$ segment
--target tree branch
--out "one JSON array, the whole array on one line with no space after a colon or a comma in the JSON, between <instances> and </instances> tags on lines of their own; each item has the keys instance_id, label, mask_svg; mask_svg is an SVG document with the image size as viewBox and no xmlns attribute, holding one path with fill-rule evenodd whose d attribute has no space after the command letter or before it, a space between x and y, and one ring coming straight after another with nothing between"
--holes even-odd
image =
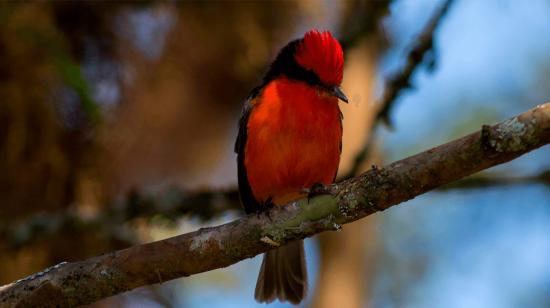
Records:
<instances>
[{"instance_id":1,"label":"tree branch","mask_svg":"<svg viewBox=\"0 0 550 308\"><path fill-rule=\"evenodd\" d=\"M376 125L381 121L385 123L388 127L392 127L392 123L389 116L396 101L403 91L411 88L411 79L413 74L422 63L425 57L430 54L432 55L429 67L432 68L435 66L435 52L433 43L434 39L434 34L437 28L446 15L454 1L455 0L446 0L436 11L428 23L415 40L414 47L409 51L406 64L401 70L390 78L386 83L382 98L378 104L378 111L375 119L372 123L369 131L373 132ZM351 168L343 178L345 179L357 175L362 165L369 154L375 140L371 133L355 157Z\"/></svg>"},{"instance_id":2,"label":"tree branch","mask_svg":"<svg viewBox=\"0 0 550 308\"><path fill-rule=\"evenodd\" d=\"M0 305L8 307L49 306L72 306L86 304L145 285L152 284L228 266L297 239L302 239L324 231L340 229L340 225L354 221L413 198L430 190L482 170L508 161L550 142L550 102L511 119L492 126L483 126L482 130L391 164L381 170L375 167L359 176L330 186L331 195L321 195L310 200L304 199L290 203L286 206L273 208L268 215L252 215L220 226L203 229L164 240L136 246L106 254L83 261L58 265L14 283L0 287Z\"/></svg>"},{"instance_id":3,"label":"tree branch","mask_svg":"<svg viewBox=\"0 0 550 308\"><path fill-rule=\"evenodd\" d=\"M142 218L160 217L165 221L173 222L185 215L189 215L200 220L209 220L230 210L241 210L238 191L234 189L223 191L210 191L190 192L174 188L157 195L147 195L141 194L134 190L130 192L123 203L110 206L93 217L83 217L78 213L67 211L47 214L43 213L32 216L25 220L13 223L8 222L0 224L0 238L8 243L10 248L16 249L26 245L32 244L39 240L65 230L77 228L78 231L87 232L88 230L99 231L104 234L128 243L134 242L130 232L120 232L123 225L133 219Z\"/></svg>"},{"instance_id":4,"label":"tree branch","mask_svg":"<svg viewBox=\"0 0 550 308\"><path fill-rule=\"evenodd\" d=\"M401 71L393 76L387 81L382 99L380 104L381 108L377 114L377 118L382 120L386 124L391 127L391 122L389 115L392 108L399 95L405 90L411 88L411 78L414 72L420 65L427 56L432 55L428 67L433 68L435 64L434 36L435 31L449 10L455 0L446 0L436 11L428 23L415 41L415 45L410 51L407 57L407 62Z\"/></svg>"},{"instance_id":5,"label":"tree branch","mask_svg":"<svg viewBox=\"0 0 550 308\"><path fill-rule=\"evenodd\" d=\"M478 189L490 187L495 187L508 186L522 184L531 184L535 183L547 185L550 185L550 170L546 170L533 175L523 176L506 176L484 175L469 177L438 188L438 190L444 191L454 189Z\"/></svg>"}]
</instances>

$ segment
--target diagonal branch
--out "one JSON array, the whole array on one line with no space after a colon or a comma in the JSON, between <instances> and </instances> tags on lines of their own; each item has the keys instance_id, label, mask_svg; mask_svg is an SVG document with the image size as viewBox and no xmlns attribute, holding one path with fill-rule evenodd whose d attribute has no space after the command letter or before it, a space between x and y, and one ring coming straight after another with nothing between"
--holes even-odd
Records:
<instances>
[{"instance_id":1,"label":"diagonal branch","mask_svg":"<svg viewBox=\"0 0 550 308\"><path fill-rule=\"evenodd\" d=\"M484 175L469 177L438 188L438 190L442 191L454 189L464 190L469 189L479 189L491 187L497 187L527 184L539 184L550 185L550 170L545 170L532 175L524 176L506 176Z\"/></svg>"},{"instance_id":2,"label":"diagonal branch","mask_svg":"<svg viewBox=\"0 0 550 308\"><path fill-rule=\"evenodd\" d=\"M376 125L381 121L385 123L388 127L392 127L392 123L390 117L390 113L398 98L404 91L411 88L411 79L413 74L420 66L428 55L432 55L429 67L435 66L434 47L434 34L440 24L448 12L454 0L446 0L435 12L425 27L415 40L415 44L409 52L407 56L407 60L404 67L399 72L394 74L386 83L382 97L378 105L378 111L375 119L372 123L369 132L373 132ZM346 179L351 177L357 175L370 152L376 139L372 138L372 134L369 134L362 147L354 157L354 161L351 168L342 178Z\"/></svg>"},{"instance_id":3,"label":"diagonal branch","mask_svg":"<svg viewBox=\"0 0 550 308\"><path fill-rule=\"evenodd\" d=\"M482 170L511 160L550 142L550 102L511 119L492 126L483 126L482 130L445 144L393 163L381 170L375 167L359 176L330 186L332 194L315 197L309 201L305 199L292 202L286 206L273 208L268 215L252 215L217 227L207 228L160 241L135 246L82 261L58 265L14 283L0 287L0 305L5 307L50 306L72 306L86 304L142 286L225 267L264 252L293 240L302 239L327 230L338 230L340 225L354 221L413 198L428 191Z\"/></svg>"},{"instance_id":4,"label":"diagonal branch","mask_svg":"<svg viewBox=\"0 0 550 308\"><path fill-rule=\"evenodd\" d=\"M400 94L405 90L411 88L411 78L413 74L427 56L431 56L432 61L428 66L433 68L435 59L434 54L435 52L433 43L434 39L434 34L439 25L449 10L455 0L446 0L436 11L426 26L417 38L413 47L410 51L407 57L407 62L401 71L393 76L387 81L382 99L380 103L381 108L378 112L377 119L381 119L384 123L391 127L391 122L389 115L392 108Z\"/></svg>"}]
</instances>

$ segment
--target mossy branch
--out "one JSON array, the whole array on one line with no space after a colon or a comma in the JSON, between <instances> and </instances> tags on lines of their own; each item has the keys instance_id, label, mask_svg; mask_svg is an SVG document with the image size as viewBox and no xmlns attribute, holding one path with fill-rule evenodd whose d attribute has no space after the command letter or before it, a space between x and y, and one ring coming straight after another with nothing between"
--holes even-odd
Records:
<instances>
[{"instance_id":1,"label":"mossy branch","mask_svg":"<svg viewBox=\"0 0 550 308\"><path fill-rule=\"evenodd\" d=\"M78 262L61 264L0 288L0 307L56 306L61 307L83 305L142 286L166 281L228 266L294 240L302 239L327 230L338 230L340 226L413 198L428 191L482 170L514 159L534 149L550 143L550 102L518 116L493 126L483 126L482 130L418 154L393 163L384 168L373 168L359 176L330 186L330 194L293 202L283 207L275 207L269 213L249 216L217 227L206 228L160 241L135 246Z\"/></svg>"}]
</instances>

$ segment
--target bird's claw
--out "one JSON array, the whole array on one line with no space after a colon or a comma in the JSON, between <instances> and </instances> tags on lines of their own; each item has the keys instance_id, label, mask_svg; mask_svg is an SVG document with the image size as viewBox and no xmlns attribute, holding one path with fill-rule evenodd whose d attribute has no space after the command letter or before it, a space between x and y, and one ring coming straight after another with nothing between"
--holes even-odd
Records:
<instances>
[{"instance_id":1,"label":"bird's claw","mask_svg":"<svg viewBox=\"0 0 550 308\"><path fill-rule=\"evenodd\" d=\"M271 197L261 203L261 205L256 212L258 218L260 218L260 215L264 213L268 218L271 222L272 221L270 213L270 211L274 206L274 204Z\"/></svg>"}]
</instances>

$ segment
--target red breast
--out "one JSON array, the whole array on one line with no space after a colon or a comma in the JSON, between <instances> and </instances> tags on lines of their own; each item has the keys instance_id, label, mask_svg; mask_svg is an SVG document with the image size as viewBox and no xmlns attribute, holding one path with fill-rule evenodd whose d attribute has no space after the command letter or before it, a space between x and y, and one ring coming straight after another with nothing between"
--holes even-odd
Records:
<instances>
[{"instance_id":1,"label":"red breast","mask_svg":"<svg viewBox=\"0 0 550 308\"><path fill-rule=\"evenodd\" d=\"M342 132L341 117L337 98L318 88L299 81L291 80L283 77L274 80L267 84L253 102L254 107L249 117L247 127L247 142L245 148L245 164L249 183L254 195L259 202L272 198L275 204L282 204L299 197L302 190L318 183L331 184L337 171L340 157Z\"/></svg>"}]
</instances>

